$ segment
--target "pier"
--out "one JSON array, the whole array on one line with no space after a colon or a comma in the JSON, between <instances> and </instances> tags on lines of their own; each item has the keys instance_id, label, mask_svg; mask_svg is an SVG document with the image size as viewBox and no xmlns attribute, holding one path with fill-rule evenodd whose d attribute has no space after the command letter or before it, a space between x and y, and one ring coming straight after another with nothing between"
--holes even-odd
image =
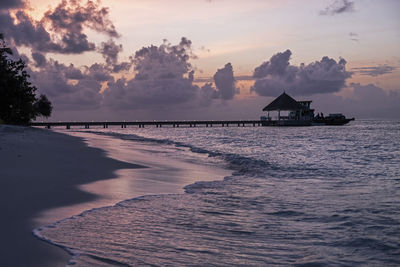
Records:
<instances>
[{"instance_id":1,"label":"pier","mask_svg":"<svg viewBox=\"0 0 400 267\"><path fill-rule=\"evenodd\" d=\"M284 92L262 110L268 112L267 116L263 116L258 120L184 120L144 121L96 121L84 122L80 121L66 122L32 122L28 125L37 127L42 126L47 128L64 126L67 130L74 126L88 129L93 126L99 126L105 128L112 126L119 126L122 128L129 126L135 126L139 128L144 128L147 126L152 126L157 128L166 127L178 128L179 127L215 127L213 126L226 127L234 126L241 127L272 126L286 126L293 127L319 125L343 125L355 119L353 118L347 119L343 114L331 114L325 117L314 116L314 109L309 108L312 101L297 101ZM269 112L277 111L278 114L277 119L271 119ZM288 116L281 116L281 111L289 111Z\"/></svg>"},{"instance_id":2,"label":"pier","mask_svg":"<svg viewBox=\"0 0 400 267\"><path fill-rule=\"evenodd\" d=\"M245 120L210 120L188 121L185 120L181 121L109 121L93 122L95 121L87 122L32 122L28 125L38 127L42 126L50 129L52 127L64 127L69 130L72 127L83 127L87 129L94 126L99 126L104 128L108 128L110 126L118 126L122 128L126 128L128 126L135 126L139 128L144 128L147 126L152 126L157 128L166 127L178 128L179 127L230 127L234 126L239 127L246 127L269 126L278 126L277 121Z\"/></svg>"}]
</instances>

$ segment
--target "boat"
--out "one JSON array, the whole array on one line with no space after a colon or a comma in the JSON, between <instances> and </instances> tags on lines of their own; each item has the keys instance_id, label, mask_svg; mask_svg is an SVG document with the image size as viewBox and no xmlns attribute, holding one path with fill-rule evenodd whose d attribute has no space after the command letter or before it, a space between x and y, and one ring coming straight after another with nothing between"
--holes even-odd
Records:
<instances>
[{"instance_id":1,"label":"boat","mask_svg":"<svg viewBox=\"0 0 400 267\"><path fill-rule=\"evenodd\" d=\"M351 121L356 120L353 118L346 118L343 114L339 113L334 113L336 114L330 114L327 117L319 116L314 117L314 118L311 123L313 125L344 125L350 122Z\"/></svg>"}]
</instances>

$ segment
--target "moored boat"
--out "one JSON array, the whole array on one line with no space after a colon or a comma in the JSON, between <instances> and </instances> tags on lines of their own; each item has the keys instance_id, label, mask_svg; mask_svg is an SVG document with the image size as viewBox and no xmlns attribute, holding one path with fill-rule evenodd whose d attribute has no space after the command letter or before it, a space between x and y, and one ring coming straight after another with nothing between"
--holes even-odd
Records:
<instances>
[{"instance_id":1,"label":"moored boat","mask_svg":"<svg viewBox=\"0 0 400 267\"><path fill-rule=\"evenodd\" d=\"M329 116L325 117L319 117L321 116L315 117L312 121L312 125L343 125L348 123L353 120L355 119L353 118L346 118L343 114L339 113L335 113L337 114L329 114Z\"/></svg>"}]
</instances>

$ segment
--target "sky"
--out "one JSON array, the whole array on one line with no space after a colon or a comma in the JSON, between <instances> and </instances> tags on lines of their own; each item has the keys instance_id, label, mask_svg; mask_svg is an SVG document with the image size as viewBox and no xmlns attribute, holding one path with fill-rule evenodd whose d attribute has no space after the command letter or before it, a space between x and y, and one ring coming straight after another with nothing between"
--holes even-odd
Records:
<instances>
[{"instance_id":1,"label":"sky","mask_svg":"<svg viewBox=\"0 0 400 267\"><path fill-rule=\"evenodd\" d=\"M46 94L55 107L50 121L109 120L219 119L256 119L263 115L262 108L284 91L298 100L312 100L316 112L339 113L358 119L397 119L400 113L400 1L394 0L237 0L114 0L92 1L70 0L57 1L41 0L3 0L0 4L0 31L4 34L7 44L14 49L14 56L24 58L33 83L38 89L38 93Z\"/></svg>"}]
</instances>

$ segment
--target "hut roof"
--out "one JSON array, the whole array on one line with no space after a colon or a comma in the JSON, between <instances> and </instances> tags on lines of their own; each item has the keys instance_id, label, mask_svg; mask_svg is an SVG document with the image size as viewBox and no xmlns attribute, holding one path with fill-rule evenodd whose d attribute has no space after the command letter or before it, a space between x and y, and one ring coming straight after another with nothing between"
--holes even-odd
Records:
<instances>
[{"instance_id":1,"label":"hut roof","mask_svg":"<svg viewBox=\"0 0 400 267\"><path fill-rule=\"evenodd\" d=\"M263 111L286 110L300 110L304 108L303 106L294 99L284 92L278 97L263 109Z\"/></svg>"}]
</instances>

